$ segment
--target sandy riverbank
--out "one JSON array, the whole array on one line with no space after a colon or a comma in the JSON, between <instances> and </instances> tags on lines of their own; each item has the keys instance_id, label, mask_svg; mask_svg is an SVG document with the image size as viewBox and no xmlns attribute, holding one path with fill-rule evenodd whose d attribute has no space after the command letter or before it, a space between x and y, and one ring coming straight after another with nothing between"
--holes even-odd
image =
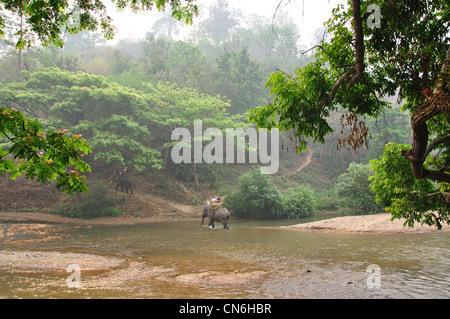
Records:
<instances>
[{"instance_id":1,"label":"sandy riverbank","mask_svg":"<svg viewBox=\"0 0 450 319\"><path fill-rule=\"evenodd\" d=\"M387 213L381 213L381 214L361 216L350 216L340 217L308 223L292 225L290 226L281 226L280 228L284 229L310 231L331 231L353 233L411 233L439 231L436 227L431 227L427 225L420 225L420 223L416 223L414 227L403 226L405 220L396 219L391 222L391 214ZM450 225L444 225L440 231L448 231L450 230Z\"/></svg>"},{"instance_id":2,"label":"sandy riverbank","mask_svg":"<svg viewBox=\"0 0 450 319\"><path fill-rule=\"evenodd\" d=\"M5 250L0 252L0 269L22 271L42 271L65 270L69 264L77 264L82 270L105 270L120 267L125 265L125 260L120 258L106 257L92 254L74 253L47 252L37 251L9 251Z\"/></svg>"},{"instance_id":3,"label":"sandy riverbank","mask_svg":"<svg viewBox=\"0 0 450 319\"><path fill-rule=\"evenodd\" d=\"M99 226L130 225L170 221L192 220L196 219L201 220L201 208L192 206L189 210L181 210L168 214L156 214L152 216L134 217L130 216L110 217L90 219L70 218L52 214L39 212L0 212L0 224L19 224L51 224L74 225Z\"/></svg>"}]
</instances>

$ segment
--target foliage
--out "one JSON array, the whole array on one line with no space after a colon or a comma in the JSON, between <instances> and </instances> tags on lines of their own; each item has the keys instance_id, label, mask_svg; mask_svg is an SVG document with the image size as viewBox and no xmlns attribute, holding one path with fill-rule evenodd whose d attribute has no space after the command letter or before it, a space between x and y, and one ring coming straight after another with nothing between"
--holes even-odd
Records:
<instances>
[{"instance_id":1,"label":"foliage","mask_svg":"<svg viewBox=\"0 0 450 319\"><path fill-rule=\"evenodd\" d=\"M252 58L260 63L265 75L270 73L277 69L281 69L285 72L292 72L297 66L302 65L308 58L299 54L300 49L299 44L301 39L295 23L292 18L282 12L278 11L276 16L271 20L257 16L250 17L251 24L247 27L241 27L234 32L231 38L227 42L225 46L231 50L238 51L241 47L246 47Z\"/></svg>"},{"instance_id":2,"label":"foliage","mask_svg":"<svg viewBox=\"0 0 450 319\"><path fill-rule=\"evenodd\" d=\"M397 160L401 155L410 162L409 169L414 171L413 179L429 179L421 183L433 185L434 181L441 183L435 188L423 188L419 197L406 191L396 194L396 206L405 208L403 215L411 222L424 217L425 222L429 221L428 215L410 214L411 211L422 211L435 192L441 193L438 197L445 197L450 177L448 172L450 153L448 142L450 138L449 96L450 48L448 7L445 1L415 1L413 5L408 1L376 1L356 0L349 2L348 10L342 5L337 6L327 24L327 31L331 36L330 40L324 39L317 48L316 60L301 68L297 68L293 75L279 71L270 75L266 84L274 98L272 103L248 112L248 118L259 127L277 128L293 131L298 139L298 151L306 150L307 146L306 138L311 138L313 142L325 142L326 135L334 131L328 121L332 113L339 109L343 111L342 130L348 129L350 133L338 140L338 147L347 144L355 149L368 143L369 134L363 116L377 116L389 106L381 97L392 96L398 91L401 99L406 101L403 107L411 115L412 141L414 146L397 155ZM382 15L382 27L372 29L364 22L372 17L366 10L372 4L378 5ZM388 167L376 168L381 171L389 171L393 174L392 178L407 185L411 183L403 170L398 172ZM392 161L382 161L380 165L393 165ZM439 210L445 215L437 218L446 219L445 210ZM375 186L374 191L379 192L384 190ZM409 204L420 205L412 209ZM422 193L427 189L432 193ZM393 214L401 214L399 210Z\"/></svg>"},{"instance_id":3,"label":"foliage","mask_svg":"<svg viewBox=\"0 0 450 319\"><path fill-rule=\"evenodd\" d=\"M337 204L339 212L345 215L361 215L378 213L382 211L382 207L375 202L375 195L371 191L369 177L373 175L373 172L368 164L361 164L351 163L347 172L339 176L338 181L335 186L337 190L338 200L338 204Z\"/></svg>"},{"instance_id":4,"label":"foliage","mask_svg":"<svg viewBox=\"0 0 450 319\"><path fill-rule=\"evenodd\" d=\"M38 39L45 45L52 44L63 47L63 39L62 35L65 30L71 33L76 33L83 30L95 31L100 27L104 35L108 39L112 38L115 32L111 17L107 15L106 7L102 1L84 0L78 0L74 2L69 2L64 0L46 1L32 1L28 0L22 1L2 0L1 3L4 9L10 15L0 15L0 37L4 37L4 26L18 18L25 20L17 32L18 38L16 46L17 49L22 49L26 46L31 46ZM194 0L183 1L179 0L171 0L170 4L172 11L172 17L178 20L184 19L188 23L192 23L192 18L198 14L198 7L194 4ZM144 0L140 1L118 0L114 0L115 6L120 9L128 7L134 11L145 10L150 10L154 7L163 12L170 0Z\"/></svg>"},{"instance_id":5,"label":"foliage","mask_svg":"<svg viewBox=\"0 0 450 319\"><path fill-rule=\"evenodd\" d=\"M450 185L446 183L436 183L428 179L415 179L410 168L409 162L401 155L401 151L408 150L411 146L391 143L386 146L384 153L379 160L371 160L371 166L375 173L370 179L371 183L370 186L373 192L376 196L376 201L392 214L392 218L406 218L405 225L413 226L416 221L430 225L434 225L440 228L445 223L449 224L449 219L450 205L445 201L445 197L442 192L450 192Z\"/></svg>"},{"instance_id":6,"label":"foliage","mask_svg":"<svg viewBox=\"0 0 450 319\"><path fill-rule=\"evenodd\" d=\"M1 134L13 143L9 151L0 150L0 173L16 169L12 177L27 171L27 177L32 179L36 176L42 181L58 179L57 185L70 194L76 191L88 191L83 177L78 173L89 169L88 165L83 162L81 152L88 153L90 149L79 135L71 138L64 136L66 129L58 133L51 131L44 133L37 120L28 120L20 112L1 107ZM4 38L6 26L17 35L17 41L15 46L19 51L19 70L21 64L20 60L22 50L26 47L31 47L38 40L44 45L52 44L62 47L63 43L62 36L64 30L70 33L76 33L82 30L92 31L101 26L105 38L112 38L115 29L111 24L111 19L106 13L105 5L100 1L82 0L70 2L60 0L52 1L21 1L1 0L2 13L0 17L0 38ZM190 0L183 2L179 0L170 1L173 17L179 20L183 19L188 23L192 23L192 18L198 14L198 7ZM140 9L149 10L154 6L159 10L164 10L169 0L153 0L137 1L117 0L116 6L122 9L128 6L136 12ZM17 165L5 157L11 153L22 162ZM68 172L65 169L73 165L76 169ZM21 21L19 25L14 24L17 20Z\"/></svg>"},{"instance_id":7,"label":"foliage","mask_svg":"<svg viewBox=\"0 0 450 319\"><path fill-rule=\"evenodd\" d=\"M377 118L372 118L368 120L368 127L370 132L371 132L368 145L368 151L367 158L368 160L375 159L382 155L386 144L390 143L405 144L411 139L410 126L410 121L406 112L402 111L400 107L398 106L383 111L381 115Z\"/></svg>"},{"instance_id":8,"label":"foliage","mask_svg":"<svg viewBox=\"0 0 450 319\"><path fill-rule=\"evenodd\" d=\"M226 98L230 99L233 114L243 113L247 110L265 103L265 92L262 86L263 80L259 64L255 61L251 60L247 49L243 48L238 52L225 51L223 55L216 59L217 63L217 68L213 74L215 80L214 85L216 92L221 92Z\"/></svg>"},{"instance_id":9,"label":"foliage","mask_svg":"<svg viewBox=\"0 0 450 319\"><path fill-rule=\"evenodd\" d=\"M302 185L298 185L284 191L280 192L277 188L271 181L268 175L262 174L259 167L255 167L241 176L235 191L228 195L224 201L224 205L229 209L232 214L242 218L257 218L266 219L295 218L311 216L316 209L316 196L313 190L308 187Z\"/></svg>"},{"instance_id":10,"label":"foliage","mask_svg":"<svg viewBox=\"0 0 450 319\"><path fill-rule=\"evenodd\" d=\"M81 72L74 73L53 68L46 68L33 73L28 73L28 81L16 84L10 84L0 88L1 95L0 101L4 104L22 108L29 116L47 118L53 121L57 120L70 131L87 139L94 152L96 160L117 165L127 165L139 171L147 166L160 167L160 153L150 146L151 136L147 126L138 122L140 115L147 107L148 102L144 94L132 89L129 89L114 83L107 83L104 77L91 75Z\"/></svg>"},{"instance_id":11,"label":"foliage","mask_svg":"<svg viewBox=\"0 0 450 319\"><path fill-rule=\"evenodd\" d=\"M295 218L311 216L314 212L316 208L316 197L314 191L307 187L302 185L298 185L292 189L282 195L283 201L283 218Z\"/></svg>"},{"instance_id":12,"label":"foliage","mask_svg":"<svg viewBox=\"0 0 450 319\"><path fill-rule=\"evenodd\" d=\"M91 219L105 217L118 217L121 213L116 207L117 201L114 197L108 196L108 187L105 185L98 185L93 187L89 195L82 199L80 203L75 205L65 205L55 208L50 211L51 213L73 218Z\"/></svg>"},{"instance_id":13,"label":"foliage","mask_svg":"<svg viewBox=\"0 0 450 319\"><path fill-rule=\"evenodd\" d=\"M267 175L262 174L259 167L255 167L255 168L242 175L239 180L236 191L228 195L224 201L224 205L228 208L233 215L245 218L262 218L266 219L282 217L282 197L278 190L270 181Z\"/></svg>"},{"instance_id":14,"label":"foliage","mask_svg":"<svg viewBox=\"0 0 450 319\"><path fill-rule=\"evenodd\" d=\"M225 102L218 96L212 96L200 93L194 89L184 88L178 88L176 84L164 83L160 82L156 86L149 83L144 84L147 95L152 105L142 115L141 120L147 122L153 129L157 138L158 145L162 145L166 154L164 166L167 166L167 159L169 152L179 141L172 141L172 133L175 128L183 128L189 130L191 135L189 142L191 146L194 140L194 120L202 119L202 129L213 128L223 132L228 128L236 128L241 127L245 129L247 125L243 120L242 116L238 115L231 115L228 113L229 103ZM196 172L196 165L192 164L194 183L198 187L198 180ZM177 168L183 170L186 166ZM205 140L202 138L202 142L208 142ZM191 163L195 162L191 158Z\"/></svg>"},{"instance_id":15,"label":"foliage","mask_svg":"<svg viewBox=\"0 0 450 319\"><path fill-rule=\"evenodd\" d=\"M43 182L50 180L57 180L56 186L67 192L68 194L72 194L77 191L84 192L89 192L85 183L85 176L79 173L90 171L90 167L83 160L83 156L89 154L91 151L90 147L86 144L86 140L77 135L67 136L67 129L62 129L58 131L51 130L44 132L38 121L26 119L21 112L11 108L0 108L0 130L2 134L8 141L7 150L2 145L0 148L0 175L4 172L11 172L11 179L14 179L26 171L26 178L31 179L37 178L38 181Z\"/></svg>"}]
</instances>

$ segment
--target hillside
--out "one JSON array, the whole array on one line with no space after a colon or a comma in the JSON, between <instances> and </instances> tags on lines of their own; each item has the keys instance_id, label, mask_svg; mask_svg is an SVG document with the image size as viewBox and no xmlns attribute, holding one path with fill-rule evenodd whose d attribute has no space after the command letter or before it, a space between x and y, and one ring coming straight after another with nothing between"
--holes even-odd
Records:
<instances>
[{"instance_id":1,"label":"hillside","mask_svg":"<svg viewBox=\"0 0 450 319\"><path fill-rule=\"evenodd\" d=\"M201 182L197 190L191 182L187 182L177 179L169 172L154 171L132 172L131 177L133 181L133 194L129 194L116 190L111 178L112 174L104 172L96 172L87 174L87 183L92 190L100 186L108 188L108 195L114 197L118 201L117 208L122 212L119 218L105 218L103 224L116 223L111 220L118 220L122 223L130 223L192 218L200 218L202 204L216 194L225 196L234 189L240 175L251 167L250 165L234 164L228 164L217 171L216 183ZM48 214L51 210L62 205L76 205L88 196L83 194L68 195L55 188L55 182L41 183L27 179L23 176L19 176L16 180L10 180L7 175L0 177L0 221L5 222L18 219L17 214L7 214L7 212L19 212L23 222L39 220L49 222L71 222L60 216ZM317 192L331 190L334 179L326 168L328 159L323 155L323 146L313 146L310 151L300 154L284 151L280 152L280 169L278 173L272 176L274 183L281 189L297 184L307 185ZM82 223L79 219L76 223Z\"/></svg>"},{"instance_id":2,"label":"hillside","mask_svg":"<svg viewBox=\"0 0 450 319\"><path fill-rule=\"evenodd\" d=\"M156 171L142 172L135 172L131 174L133 182L133 194L127 194L119 189L116 191L110 174L97 172L87 174L87 183L91 190L101 185L108 188L108 195L117 199L119 203L117 206L121 212L120 219L140 219L150 221L155 221L163 219L200 217L203 202L217 194L224 196L231 191L239 176L244 172L249 169L250 165L231 164L231 166L223 168L224 172L218 177L220 186L202 182L197 190L191 183L178 180L169 173L164 174ZM27 179L23 176L19 176L16 180L10 180L6 174L0 178L0 213L4 219L7 212L21 212L23 218L30 216L37 216L36 213L49 213L51 209L61 206L62 204L75 205L85 198L85 194L68 195L55 188L55 182L41 183ZM295 183L307 183L314 180L316 186L330 185L330 179L322 173L326 172L321 168L320 158L316 158L313 150L299 155L293 152L280 153L281 161L280 172L273 177L275 183L283 185ZM228 175L228 180L222 179L224 175ZM50 223L53 218L46 217ZM226 174L232 170L235 174ZM54 221L59 220L58 217L53 217ZM30 215L26 213L35 213Z\"/></svg>"}]
</instances>

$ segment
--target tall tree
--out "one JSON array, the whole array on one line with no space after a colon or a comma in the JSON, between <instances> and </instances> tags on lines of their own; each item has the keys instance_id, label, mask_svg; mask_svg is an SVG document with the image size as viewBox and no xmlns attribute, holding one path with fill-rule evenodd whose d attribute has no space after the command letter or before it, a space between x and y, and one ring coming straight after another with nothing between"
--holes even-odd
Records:
<instances>
[{"instance_id":1,"label":"tall tree","mask_svg":"<svg viewBox=\"0 0 450 319\"><path fill-rule=\"evenodd\" d=\"M217 67L213 73L214 81L214 85L216 92L226 96L231 102L231 112L235 114L238 113L243 113L247 110L266 103L266 92L263 85L263 75L259 63L250 59L250 55L245 47L237 52L225 51L223 55L216 59Z\"/></svg>"},{"instance_id":2,"label":"tall tree","mask_svg":"<svg viewBox=\"0 0 450 319\"><path fill-rule=\"evenodd\" d=\"M327 30L332 36L328 42L324 41L317 48L316 60L302 69L298 68L293 76L278 72L271 75L266 84L274 95L273 103L252 112L249 118L260 126L279 127L283 129L294 129L299 140L299 151L307 148L304 137L311 137L316 141L324 142L325 135L332 131L327 119L332 111L341 108L348 113L343 118L343 125L350 128L350 132L341 143L347 143L356 148L367 143L368 131L364 121L359 117L365 115L376 116L389 105L379 97L393 95L398 89L400 97L406 101L403 107L410 111L413 136L410 148L391 148L387 156L400 156L411 165L413 179L428 180L432 183L420 189L409 188L404 192L392 193L393 199L384 203L400 202L412 204L407 212L392 208L393 217L405 217L412 222L419 220L431 224L450 223L448 216L450 200L450 96L450 63L449 12L447 2L439 0L427 1L377 1L351 0L347 9L339 5L333 12L332 17L327 23ZM435 213L427 211L427 207L416 203L433 197L438 206ZM400 171L390 170L406 185L413 183ZM411 196L418 200L410 201Z\"/></svg>"},{"instance_id":3,"label":"tall tree","mask_svg":"<svg viewBox=\"0 0 450 319\"><path fill-rule=\"evenodd\" d=\"M175 84L159 82L157 85L147 84L148 97L151 102L147 112L142 114L141 120L148 124L155 132L159 138L158 144L163 146L165 150L164 162L164 166L167 165L169 152L180 141L172 141L172 135L175 129L179 128L188 129L191 135L187 138L190 147L196 137L194 133L194 120L202 119L202 130L209 128L216 129L223 131L227 128L247 127L241 116L228 114L229 103L225 102L218 96L212 96L200 93L194 89L184 88L180 88ZM194 151L187 155L193 171L194 185L198 186L198 179L196 171L197 167L193 159ZM200 143L203 143L203 137L200 137Z\"/></svg>"}]
</instances>

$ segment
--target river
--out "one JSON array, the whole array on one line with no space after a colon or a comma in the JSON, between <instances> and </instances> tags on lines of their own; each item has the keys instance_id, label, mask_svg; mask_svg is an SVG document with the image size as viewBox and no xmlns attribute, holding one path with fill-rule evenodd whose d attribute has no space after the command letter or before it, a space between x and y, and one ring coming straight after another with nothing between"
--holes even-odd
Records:
<instances>
[{"instance_id":1,"label":"river","mask_svg":"<svg viewBox=\"0 0 450 319\"><path fill-rule=\"evenodd\" d=\"M450 298L450 232L382 234L351 234L315 231L295 231L271 227L315 220L319 217L286 221L230 221L230 231L200 227L199 221L167 222L129 226L72 226L68 225L20 224L10 225L0 240L0 250L15 251L25 250L31 251L92 254L124 259L124 266L107 270L80 270L80 288L69 287L67 283L68 273L65 269L46 271L0 269L0 298L351 298Z\"/></svg>"}]
</instances>

